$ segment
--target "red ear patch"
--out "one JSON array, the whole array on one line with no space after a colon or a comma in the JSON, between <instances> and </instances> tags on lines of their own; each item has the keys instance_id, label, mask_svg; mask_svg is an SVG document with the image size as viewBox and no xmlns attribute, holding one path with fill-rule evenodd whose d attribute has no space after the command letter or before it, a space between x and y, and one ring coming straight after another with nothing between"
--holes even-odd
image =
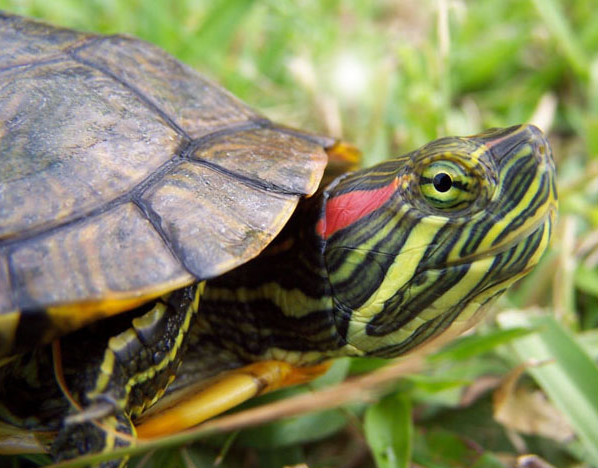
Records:
<instances>
[{"instance_id":1,"label":"red ear patch","mask_svg":"<svg viewBox=\"0 0 598 468\"><path fill-rule=\"evenodd\" d=\"M395 178L389 185L373 190L357 190L345 193L327 200L325 210L325 216L319 220L316 226L316 231L322 238L326 239L330 237L333 233L350 225L379 208L390 198L399 186L399 179Z\"/></svg>"}]
</instances>

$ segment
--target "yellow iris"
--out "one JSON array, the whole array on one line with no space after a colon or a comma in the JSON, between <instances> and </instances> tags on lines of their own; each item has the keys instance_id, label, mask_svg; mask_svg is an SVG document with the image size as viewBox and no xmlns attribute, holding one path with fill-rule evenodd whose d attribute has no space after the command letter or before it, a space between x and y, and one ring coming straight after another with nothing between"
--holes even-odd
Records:
<instances>
[{"instance_id":1,"label":"yellow iris","mask_svg":"<svg viewBox=\"0 0 598 468\"><path fill-rule=\"evenodd\" d=\"M426 202L434 208L441 210L455 211L467 208L479 195L480 190L479 185L479 181L475 174L467 168L456 162L448 160L438 160L430 163L423 170L420 177L419 184L420 190Z\"/></svg>"}]
</instances>

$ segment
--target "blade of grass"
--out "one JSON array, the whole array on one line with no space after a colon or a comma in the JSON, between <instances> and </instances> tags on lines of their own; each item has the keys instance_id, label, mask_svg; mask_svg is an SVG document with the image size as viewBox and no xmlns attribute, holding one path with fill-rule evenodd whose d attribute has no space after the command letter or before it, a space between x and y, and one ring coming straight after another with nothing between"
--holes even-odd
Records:
<instances>
[{"instance_id":1,"label":"blade of grass","mask_svg":"<svg viewBox=\"0 0 598 468\"><path fill-rule=\"evenodd\" d=\"M364 427L366 438L371 449L378 468L408 468L410 464L413 433L413 426L411 418L411 403L408 395L398 394L393 394L384 398L374 405L368 408L365 415Z\"/></svg>"},{"instance_id":2,"label":"blade of grass","mask_svg":"<svg viewBox=\"0 0 598 468\"><path fill-rule=\"evenodd\" d=\"M598 460L598 380L598 367L566 330L552 316L528 316L521 313L506 312L498 315L498 323L502 328L523 327L540 330L536 334L516 340L512 345L520 363L546 361L549 363L536 367L531 367L528 371L556 406L566 415L586 450L588 460Z\"/></svg>"},{"instance_id":3,"label":"blade of grass","mask_svg":"<svg viewBox=\"0 0 598 468\"><path fill-rule=\"evenodd\" d=\"M560 6L555 0L531 0L540 16L555 39L562 49L565 56L578 76L586 81L589 77L588 62L586 55L576 39L571 28L567 22Z\"/></svg>"},{"instance_id":4,"label":"blade of grass","mask_svg":"<svg viewBox=\"0 0 598 468\"><path fill-rule=\"evenodd\" d=\"M235 36L231 32L236 31L247 16L249 11L252 7L254 2L246 0L219 0L212 3L211 9L207 10L200 26L187 47L195 53L203 57L208 62L212 62L222 60L224 53ZM186 56L188 51L184 51Z\"/></svg>"},{"instance_id":5,"label":"blade of grass","mask_svg":"<svg viewBox=\"0 0 598 468\"><path fill-rule=\"evenodd\" d=\"M470 359L474 356L488 352L500 345L508 343L523 336L533 333L533 331L525 328L511 328L513 329L495 331L482 335L471 335L462 337L446 346L439 351L429 356L428 358L430 362L447 361L466 360Z\"/></svg>"}]
</instances>

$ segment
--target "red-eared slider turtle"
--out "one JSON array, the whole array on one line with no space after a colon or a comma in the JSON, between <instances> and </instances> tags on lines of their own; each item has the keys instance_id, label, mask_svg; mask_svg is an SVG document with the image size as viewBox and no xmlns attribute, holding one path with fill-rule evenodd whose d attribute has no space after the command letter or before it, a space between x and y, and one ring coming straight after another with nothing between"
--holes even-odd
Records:
<instances>
[{"instance_id":1,"label":"red-eared slider turtle","mask_svg":"<svg viewBox=\"0 0 598 468\"><path fill-rule=\"evenodd\" d=\"M556 205L554 167L548 142L537 128L525 125L493 130L469 137L440 138L413 152L370 168L344 174L318 190L328 156L348 168L352 150L345 144L274 124L193 70L148 43L123 36L104 37L57 28L9 14L0 14L0 356L0 415L5 427L57 431L51 450L58 459L132 443L136 424L142 436L179 430L234 405L240 389L233 384L211 393L209 385L192 418L171 417L167 411L135 424L175 378L181 387L227 368L251 373L243 399L264 390L314 377L325 360L340 356L397 356L438 338L467 329L510 284L533 269L548 242ZM12 443L4 436L4 451Z\"/></svg>"}]
</instances>

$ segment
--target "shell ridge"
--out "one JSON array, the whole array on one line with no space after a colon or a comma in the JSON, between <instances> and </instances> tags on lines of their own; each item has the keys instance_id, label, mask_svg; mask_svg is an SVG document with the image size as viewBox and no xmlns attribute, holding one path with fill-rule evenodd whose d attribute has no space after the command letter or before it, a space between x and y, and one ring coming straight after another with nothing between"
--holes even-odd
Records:
<instances>
[{"instance_id":1,"label":"shell ridge","mask_svg":"<svg viewBox=\"0 0 598 468\"><path fill-rule=\"evenodd\" d=\"M290 190L278 184L244 175L211 161L198 157L192 156L197 152L210 147L213 141L224 136L229 136L239 132L256 129L267 129L307 141L316 145L323 146L323 138L296 130L278 125L266 118L253 119L239 125L223 128L201 137L192 141L185 150L181 153L181 157L194 164L206 167L217 172L228 176L249 187L270 193L276 193L287 196L302 197L306 195L306 191L300 191ZM335 139L327 139L326 142L333 144Z\"/></svg>"},{"instance_id":2,"label":"shell ridge","mask_svg":"<svg viewBox=\"0 0 598 468\"><path fill-rule=\"evenodd\" d=\"M197 271L190 267L185 259L184 254L176 241L170 238L163 228L161 223L162 218L159 214L140 198L133 197L131 202L141 214L152 226L170 252L185 269L199 280L200 278Z\"/></svg>"},{"instance_id":3,"label":"shell ridge","mask_svg":"<svg viewBox=\"0 0 598 468\"><path fill-rule=\"evenodd\" d=\"M282 195L300 197L304 196L305 194L301 192L292 191L278 185L246 176L230 170L212 162L201 159L190 159L189 162L201 166L203 166L212 170L230 177L245 185L255 189L269 193L276 193Z\"/></svg>"},{"instance_id":4,"label":"shell ridge","mask_svg":"<svg viewBox=\"0 0 598 468\"><path fill-rule=\"evenodd\" d=\"M191 156L196 150L204 146L208 146L215 139L223 136L227 136L238 132L255 129L268 128L273 128L273 123L268 119L263 118L259 119L251 119L236 125L232 125L217 129L209 133L192 140L186 149L181 152L181 157L190 160L194 160Z\"/></svg>"}]
</instances>

